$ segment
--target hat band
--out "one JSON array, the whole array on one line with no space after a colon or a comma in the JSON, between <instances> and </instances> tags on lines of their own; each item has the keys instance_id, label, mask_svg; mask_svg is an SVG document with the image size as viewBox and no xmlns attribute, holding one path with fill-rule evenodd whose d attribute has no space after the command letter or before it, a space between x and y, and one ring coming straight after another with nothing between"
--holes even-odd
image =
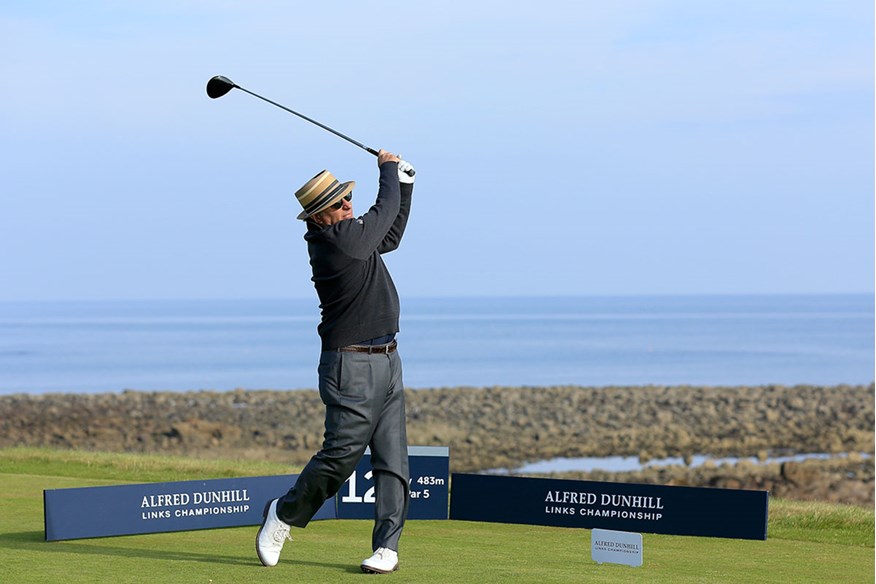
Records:
<instances>
[{"instance_id":1,"label":"hat band","mask_svg":"<svg viewBox=\"0 0 876 584\"><path fill-rule=\"evenodd\" d=\"M304 211L309 215L318 209L344 189L345 185L340 183L336 178L323 192L312 200L309 204L304 207Z\"/></svg>"}]
</instances>

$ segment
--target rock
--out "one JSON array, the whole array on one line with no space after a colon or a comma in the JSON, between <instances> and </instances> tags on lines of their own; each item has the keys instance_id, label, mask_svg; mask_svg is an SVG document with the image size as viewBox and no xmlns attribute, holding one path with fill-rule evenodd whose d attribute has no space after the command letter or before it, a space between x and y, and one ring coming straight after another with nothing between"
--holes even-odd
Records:
<instances>
[{"instance_id":1,"label":"rock","mask_svg":"<svg viewBox=\"0 0 876 584\"><path fill-rule=\"evenodd\" d=\"M822 498L860 498L867 490L856 487L873 480L872 459L862 459L858 453L874 451L874 412L873 386L655 387L542 387L406 389L409 443L450 446L452 471L473 471L503 467L517 468L525 461L563 457L639 456L642 461L669 456L680 457L689 465L694 455L755 457L763 461L769 452L797 453L848 452L847 466L828 471L826 465L812 471L809 464L784 466L764 475L761 464L732 469L732 479L746 485L773 485L777 494ZM0 395L0 448L18 445L117 451L178 453L193 456L235 456L257 452L266 459L294 463L306 462L322 442L324 408L315 390L255 391L239 389L234 391L152 392L127 391L119 394L33 395ZM665 470L661 479L676 484L709 485L719 471L711 466ZM720 471L729 480L725 466Z\"/></svg>"},{"instance_id":2,"label":"rock","mask_svg":"<svg viewBox=\"0 0 876 584\"><path fill-rule=\"evenodd\" d=\"M793 462L786 462L781 464L781 477L796 486L801 486L813 483L817 478L818 474L818 470L812 466L801 463Z\"/></svg>"}]
</instances>

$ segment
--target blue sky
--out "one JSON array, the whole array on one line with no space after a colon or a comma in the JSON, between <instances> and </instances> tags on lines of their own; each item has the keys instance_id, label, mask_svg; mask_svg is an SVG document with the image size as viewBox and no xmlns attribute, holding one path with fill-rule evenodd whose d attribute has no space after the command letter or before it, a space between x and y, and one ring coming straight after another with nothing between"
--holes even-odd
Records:
<instances>
[{"instance_id":1,"label":"blue sky","mask_svg":"<svg viewBox=\"0 0 876 584\"><path fill-rule=\"evenodd\" d=\"M362 213L376 189L376 159L356 147L239 91L214 102L205 96L204 83L217 73L369 144L402 153L418 170L413 213L401 248L386 258L402 296L873 292L874 276L874 10L872 1L789 1L443 2L295 3L276 1L33 2L0 7L0 136L0 255L3 273L0 300L314 297L294 190L323 167L345 180L357 180L356 213Z\"/></svg>"}]
</instances>

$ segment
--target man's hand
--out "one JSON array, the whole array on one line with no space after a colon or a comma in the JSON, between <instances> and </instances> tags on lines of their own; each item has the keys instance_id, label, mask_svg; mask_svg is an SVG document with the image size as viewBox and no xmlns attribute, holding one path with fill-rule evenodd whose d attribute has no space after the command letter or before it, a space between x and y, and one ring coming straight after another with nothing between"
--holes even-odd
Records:
<instances>
[{"instance_id":1,"label":"man's hand","mask_svg":"<svg viewBox=\"0 0 876 584\"><path fill-rule=\"evenodd\" d=\"M380 166L386 162L400 162L399 157L392 153L381 149L378 152L378 166Z\"/></svg>"},{"instance_id":2,"label":"man's hand","mask_svg":"<svg viewBox=\"0 0 876 584\"><path fill-rule=\"evenodd\" d=\"M413 166L408 162L404 160L400 160L398 168L399 182L407 184L413 184L415 179L414 175L415 173Z\"/></svg>"}]
</instances>

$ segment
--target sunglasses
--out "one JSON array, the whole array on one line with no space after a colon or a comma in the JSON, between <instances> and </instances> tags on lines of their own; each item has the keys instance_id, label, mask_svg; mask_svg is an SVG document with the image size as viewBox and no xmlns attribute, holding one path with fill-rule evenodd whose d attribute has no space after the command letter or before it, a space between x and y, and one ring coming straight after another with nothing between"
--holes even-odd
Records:
<instances>
[{"instance_id":1,"label":"sunglasses","mask_svg":"<svg viewBox=\"0 0 876 584\"><path fill-rule=\"evenodd\" d=\"M343 205L344 201L351 201L354 193L350 192L339 201L329 206L330 209L335 210L340 210Z\"/></svg>"}]
</instances>

